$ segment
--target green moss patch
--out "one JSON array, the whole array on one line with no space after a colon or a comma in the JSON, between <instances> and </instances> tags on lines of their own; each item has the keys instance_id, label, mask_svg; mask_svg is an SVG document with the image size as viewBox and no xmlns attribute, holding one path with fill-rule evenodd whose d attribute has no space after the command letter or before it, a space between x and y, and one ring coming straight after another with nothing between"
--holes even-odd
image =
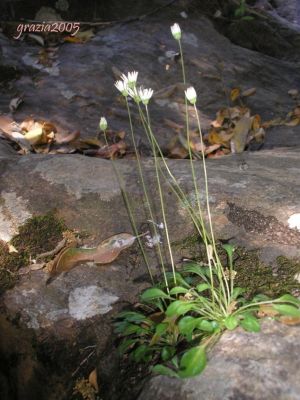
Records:
<instances>
[{"instance_id":1,"label":"green moss patch","mask_svg":"<svg viewBox=\"0 0 300 400\"><path fill-rule=\"evenodd\" d=\"M265 294L271 297L278 296L285 293L289 293L300 289L300 285L294 278L295 275L300 272L300 262L283 256L277 257L276 261L276 265L272 267L261 262L257 253L257 251L248 251L239 247L235 252L235 257L234 268L237 272L235 285L237 286L245 288L249 297L251 297L259 293Z\"/></svg>"},{"instance_id":2,"label":"green moss patch","mask_svg":"<svg viewBox=\"0 0 300 400\"><path fill-rule=\"evenodd\" d=\"M60 240L62 240L62 234L66 229L64 222L56 217L54 213L51 212L44 215L34 217L27 220L26 223L19 228L19 232L10 242L18 251L18 253L9 253L9 246L4 242L0 241L0 294L15 284L18 278L17 272L19 268L24 267L30 263L30 257L34 259L37 255L54 249Z\"/></svg>"}]
</instances>

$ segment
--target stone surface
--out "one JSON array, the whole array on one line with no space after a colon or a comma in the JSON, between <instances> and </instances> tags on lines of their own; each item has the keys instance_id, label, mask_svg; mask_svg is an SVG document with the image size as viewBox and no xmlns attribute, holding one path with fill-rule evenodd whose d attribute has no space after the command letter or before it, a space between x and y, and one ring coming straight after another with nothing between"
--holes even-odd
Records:
<instances>
[{"instance_id":1,"label":"stone surface","mask_svg":"<svg viewBox=\"0 0 300 400\"><path fill-rule=\"evenodd\" d=\"M122 308L137 301L139 292L150 284L146 269L134 248L125 251L111 265L97 266L90 263L80 265L46 286L47 274L42 270L21 276L16 286L1 296L0 337L0 350L5 366L0 366L0 398L6 400L17 399L46 400L68 399L77 376L86 376L99 365L101 387L108 387L118 367L112 336L112 317ZM180 64L170 58L170 51L178 51L168 26L180 17L178 7L170 11L144 20L115 25L98 32L92 40L82 45L65 43L58 50L58 65L52 69L36 68L39 45L25 41L14 41L0 34L2 61L18 68L19 76L8 86L1 87L0 105L2 113L8 113L8 103L16 93L24 93L24 103L13 116L19 122L29 116L53 121L62 132L80 129L82 136L95 136L100 115L106 115L112 128L129 130L120 98L114 87L113 66L124 72L133 69L139 70L141 82L157 91L181 80ZM300 188L299 127L280 126L268 130L265 148L272 149L208 161L209 197L216 237L253 249L259 249L262 260L272 263L278 255L300 257L300 232L287 226L289 217L300 212ZM78 155L38 155L18 156L4 139L0 139L0 239L8 241L27 218L54 210L70 228L85 234L84 245L92 247L113 234L132 231L117 180L110 162ZM217 111L227 104L223 81L228 89L236 86L257 88L257 95L246 100L248 105L265 120L285 116L295 105L287 91L298 87L300 78L297 57L279 60L234 45L216 30L211 22L203 17L193 16L187 9L188 18L181 21L189 81L197 88L204 131L208 128ZM275 400L296 400L299 364L295 356L299 353L299 328L267 324L261 334L255 336L240 331L225 334L211 356L211 363L202 377L184 382L155 378L144 391L147 399L177 396L170 390L177 389L181 400L199 398L198 386L202 386L205 399L243 400L271 400L263 390L263 384ZM172 96L164 99L155 96L150 107L157 138L164 147L175 134L165 123L164 117L183 124L182 94L178 89ZM185 210L172 193L169 184L163 183L172 242L180 243L195 233ZM135 160L117 160L117 166L122 172L126 189L135 207L139 232L144 232L148 227ZM169 160L168 164L192 202L196 204L188 160ZM152 159L146 157L143 161L150 196L157 210L159 204ZM175 247L175 261L191 255L179 247ZM152 269L156 272L158 263L152 251L147 249ZM105 400L117 400L119 396L108 391ZM147 147L136 122L136 113L132 106L136 129ZM154 218L161 223L161 215L158 211ZM251 395L254 381L257 397ZM199 172L199 182L203 185L203 173ZM201 203L205 205L205 195L201 193ZM284 149L273 149L279 146L290 146ZM191 114L191 125L196 123Z\"/></svg>"},{"instance_id":2,"label":"stone surface","mask_svg":"<svg viewBox=\"0 0 300 400\"><path fill-rule=\"evenodd\" d=\"M0 106L3 113L9 112L8 105L15 93L24 93L24 102L14 114L14 118L19 122L30 115L54 122L61 132L80 130L82 137L93 136L97 133L99 119L103 114L107 117L110 128L126 130L129 142L129 129L125 108L114 85L117 76L113 72L113 67L125 73L129 70L139 70L139 82L147 87L152 87L155 92L182 81L180 64L169 57L170 52L178 52L177 44L171 36L169 26L176 20L180 23L184 33L182 38L188 82L194 85L199 94L198 106L201 113L203 132L207 131L217 111L228 105L228 93L231 88L239 86L242 90L256 86L257 95L246 99L246 103L251 109L253 114L261 114L263 121L284 116L294 108L294 101L288 94L289 90L298 88L300 78L296 44L291 42L292 32L288 34L279 47L284 56L287 47L288 53L285 60L280 60L234 45L213 27L213 23L206 18L195 13L194 9L187 10L188 18L184 20L180 15L182 8L173 6L143 20L114 25L98 32L93 39L84 44L65 43L59 47L57 63L53 68L46 69L36 64L40 48L38 44L14 40L1 35L0 39L3 55L3 62L16 67L20 72L20 78L13 82L10 91L6 88L1 91ZM150 106L151 117L161 143L165 148L176 133L165 122L165 117L184 126L184 112L183 89L176 89L172 95L161 99L158 95ZM274 127L268 130L266 138L266 147L299 145L299 127ZM141 137L145 148L149 146L136 120L138 114L132 105L133 118L136 130ZM191 124L195 127L195 118L191 112ZM264 40L260 35L261 41L267 44L269 40ZM276 26L272 35L277 34ZM247 32L252 31L247 27Z\"/></svg>"},{"instance_id":3,"label":"stone surface","mask_svg":"<svg viewBox=\"0 0 300 400\"><path fill-rule=\"evenodd\" d=\"M300 327L288 327L275 322L265 321L260 334L248 333L239 329L233 332L226 332L212 351L209 357L209 363L201 375L193 379L181 380L165 377L155 377L150 380L141 393L138 400L198 400L202 399L213 400L300 400L300 363L298 355L300 350Z\"/></svg>"}]
</instances>

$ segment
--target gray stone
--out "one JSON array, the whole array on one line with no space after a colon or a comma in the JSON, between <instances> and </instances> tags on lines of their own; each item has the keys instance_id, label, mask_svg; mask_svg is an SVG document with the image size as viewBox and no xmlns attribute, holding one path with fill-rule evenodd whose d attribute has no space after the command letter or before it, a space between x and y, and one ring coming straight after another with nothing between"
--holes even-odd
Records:
<instances>
[{"instance_id":1,"label":"gray stone","mask_svg":"<svg viewBox=\"0 0 300 400\"><path fill-rule=\"evenodd\" d=\"M300 400L300 361L298 356L300 349L300 327L288 327L272 321L264 321L261 333L248 333L239 329L233 332L226 332L209 355L209 363L202 374L192 379L180 380L161 376L152 378L146 385L138 400L152 400L156 399L165 400L258 400Z\"/></svg>"}]
</instances>

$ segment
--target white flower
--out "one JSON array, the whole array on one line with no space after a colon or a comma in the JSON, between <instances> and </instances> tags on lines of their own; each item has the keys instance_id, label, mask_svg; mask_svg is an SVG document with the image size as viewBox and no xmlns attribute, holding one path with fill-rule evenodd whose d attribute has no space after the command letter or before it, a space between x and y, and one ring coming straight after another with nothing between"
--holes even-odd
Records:
<instances>
[{"instance_id":1,"label":"white flower","mask_svg":"<svg viewBox=\"0 0 300 400\"><path fill-rule=\"evenodd\" d=\"M137 89L135 88L137 87L132 88L132 89L128 87L127 89L128 93L129 96L134 99L135 102L138 103L142 100L141 99Z\"/></svg>"},{"instance_id":2,"label":"white flower","mask_svg":"<svg viewBox=\"0 0 300 400\"><path fill-rule=\"evenodd\" d=\"M115 87L121 92L123 96L127 96L128 94L128 87L126 82L124 81L119 80L115 82Z\"/></svg>"},{"instance_id":3,"label":"white flower","mask_svg":"<svg viewBox=\"0 0 300 400\"><path fill-rule=\"evenodd\" d=\"M134 88L136 84L138 75L138 72L136 71L132 71L134 72L128 72L127 76L124 74L121 75L121 77L123 80L124 84L127 84L125 85L131 88Z\"/></svg>"},{"instance_id":4,"label":"white flower","mask_svg":"<svg viewBox=\"0 0 300 400\"><path fill-rule=\"evenodd\" d=\"M107 121L105 117L101 117L100 121L99 126L102 131L106 131L107 127L108 126Z\"/></svg>"},{"instance_id":5,"label":"white flower","mask_svg":"<svg viewBox=\"0 0 300 400\"><path fill-rule=\"evenodd\" d=\"M152 237L149 235L147 235L145 236L147 240L146 245L147 247L152 248L157 245L162 243L161 238L162 237L158 234Z\"/></svg>"},{"instance_id":6,"label":"white flower","mask_svg":"<svg viewBox=\"0 0 300 400\"><path fill-rule=\"evenodd\" d=\"M190 103L194 105L196 102L197 98L197 94L194 88L195 87L190 87L185 91L185 95L187 99Z\"/></svg>"},{"instance_id":7,"label":"white flower","mask_svg":"<svg viewBox=\"0 0 300 400\"><path fill-rule=\"evenodd\" d=\"M178 23L174 23L171 27L171 32L175 40L180 40L181 38L181 29Z\"/></svg>"},{"instance_id":8,"label":"white flower","mask_svg":"<svg viewBox=\"0 0 300 400\"><path fill-rule=\"evenodd\" d=\"M147 89L139 88L138 93L141 100L144 105L146 105L150 102L149 101L153 94L153 90L151 89Z\"/></svg>"},{"instance_id":9,"label":"white flower","mask_svg":"<svg viewBox=\"0 0 300 400\"><path fill-rule=\"evenodd\" d=\"M164 229L164 225L163 222L160 222L159 224L151 220L146 220L149 222L153 224L159 228L159 229L163 230Z\"/></svg>"}]
</instances>

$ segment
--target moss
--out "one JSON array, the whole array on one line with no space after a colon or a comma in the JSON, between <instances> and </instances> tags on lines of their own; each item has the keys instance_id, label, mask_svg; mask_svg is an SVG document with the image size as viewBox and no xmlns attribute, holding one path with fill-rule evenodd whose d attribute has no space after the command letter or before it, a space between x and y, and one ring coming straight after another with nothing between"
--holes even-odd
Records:
<instances>
[{"instance_id":1,"label":"moss","mask_svg":"<svg viewBox=\"0 0 300 400\"><path fill-rule=\"evenodd\" d=\"M235 252L235 257L234 268L237 272L235 284L237 286L245 288L248 296L251 297L259 293L265 294L272 297L291 292L300 289L300 285L294 278L295 274L300 272L300 262L281 256L276 259L276 265L272 267L261 262L257 253L257 251L248 251L239 247Z\"/></svg>"},{"instance_id":2,"label":"moss","mask_svg":"<svg viewBox=\"0 0 300 400\"><path fill-rule=\"evenodd\" d=\"M4 242L0 242L0 294L4 292L7 289L12 287L16 282L18 277L17 272L19 268L24 267L30 262L30 257L34 258L39 254L49 251L55 248L57 244L62 238L62 233L66 228L62 220L57 218L52 211L44 215L34 217L27 220L26 223L19 228L19 232L10 242L18 251L18 253L9 253L9 246Z\"/></svg>"},{"instance_id":3,"label":"moss","mask_svg":"<svg viewBox=\"0 0 300 400\"><path fill-rule=\"evenodd\" d=\"M276 259L276 266L270 266L260 261L258 250L248 250L244 248L237 248L234 253L234 269L237 273L235 281L235 286L246 288L246 294L249 298L259 293L274 297L282 294L296 291L300 289L300 283L293 278L298 273L300 273L300 261L286 258L288 257L281 256ZM199 236L195 234L185 239L184 241L172 243L173 248L180 252L181 256L193 259L197 261L202 261L206 262L206 253L204 245ZM226 269L227 255L221 244L217 244L217 250L222 264Z\"/></svg>"}]
</instances>

